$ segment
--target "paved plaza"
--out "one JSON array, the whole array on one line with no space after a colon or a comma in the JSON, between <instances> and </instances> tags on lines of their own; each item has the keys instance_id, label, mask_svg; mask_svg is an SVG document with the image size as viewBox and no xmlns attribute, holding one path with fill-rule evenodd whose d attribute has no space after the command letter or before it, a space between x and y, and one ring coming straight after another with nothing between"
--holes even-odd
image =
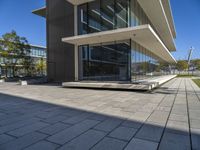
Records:
<instances>
[{"instance_id":1,"label":"paved plaza","mask_svg":"<svg viewBox=\"0 0 200 150\"><path fill-rule=\"evenodd\" d=\"M200 89L195 85L191 79L187 78L175 78L154 91L150 92L116 91L84 89L72 89L51 85L38 85L20 86L15 83L0 83L0 150L52 150L56 149L61 150L143 150L200 150Z\"/></svg>"}]
</instances>

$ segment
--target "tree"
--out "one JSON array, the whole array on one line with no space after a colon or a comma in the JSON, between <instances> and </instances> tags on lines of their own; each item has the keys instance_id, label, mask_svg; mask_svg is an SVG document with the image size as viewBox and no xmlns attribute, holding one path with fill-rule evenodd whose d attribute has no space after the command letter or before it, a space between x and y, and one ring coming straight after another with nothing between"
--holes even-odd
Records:
<instances>
[{"instance_id":1,"label":"tree","mask_svg":"<svg viewBox=\"0 0 200 150\"><path fill-rule=\"evenodd\" d=\"M178 61L176 66L180 73L180 71L186 71L184 70L188 69L188 65L187 61L183 60L180 60Z\"/></svg>"},{"instance_id":2,"label":"tree","mask_svg":"<svg viewBox=\"0 0 200 150\"><path fill-rule=\"evenodd\" d=\"M26 56L26 57L22 59L22 63L23 69L24 69L27 76L31 76L33 74L34 66L33 62L33 58L29 56Z\"/></svg>"},{"instance_id":3,"label":"tree","mask_svg":"<svg viewBox=\"0 0 200 150\"><path fill-rule=\"evenodd\" d=\"M169 64L164 62L162 62L160 61L157 66L156 69L156 71L160 72L163 71L168 71L169 69Z\"/></svg>"},{"instance_id":4,"label":"tree","mask_svg":"<svg viewBox=\"0 0 200 150\"><path fill-rule=\"evenodd\" d=\"M3 49L3 53L2 55L5 59L6 57L5 62L6 68L11 67L13 70L13 76L15 76L16 67L18 63L18 61L22 59L26 59L26 58L30 53L30 49L31 49L29 44L28 43L27 39L24 37L22 37L18 36L16 32L14 31L9 32L11 33L7 33L2 36L1 44Z\"/></svg>"},{"instance_id":5,"label":"tree","mask_svg":"<svg viewBox=\"0 0 200 150\"><path fill-rule=\"evenodd\" d=\"M2 59L1 60L4 65L3 67L4 67L6 71L5 70L6 75L5 73L6 77L7 77L8 70L7 72L8 68L8 61L6 59L8 56L8 52L4 49L3 42L4 41L0 40L0 56ZM2 70L2 65L1 68Z\"/></svg>"},{"instance_id":6,"label":"tree","mask_svg":"<svg viewBox=\"0 0 200 150\"><path fill-rule=\"evenodd\" d=\"M198 70L200 70L200 59L195 59L197 60L192 60L192 63L194 67Z\"/></svg>"},{"instance_id":7,"label":"tree","mask_svg":"<svg viewBox=\"0 0 200 150\"><path fill-rule=\"evenodd\" d=\"M46 61L42 58L37 62L36 67L36 71L40 73L39 74L43 76L45 71L46 71Z\"/></svg>"}]
</instances>

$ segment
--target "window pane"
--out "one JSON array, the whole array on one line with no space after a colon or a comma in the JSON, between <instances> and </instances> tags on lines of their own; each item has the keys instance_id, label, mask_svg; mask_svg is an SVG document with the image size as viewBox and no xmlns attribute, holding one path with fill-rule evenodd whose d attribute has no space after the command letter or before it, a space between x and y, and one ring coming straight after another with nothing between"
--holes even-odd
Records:
<instances>
[{"instance_id":1,"label":"window pane","mask_svg":"<svg viewBox=\"0 0 200 150\"><path fill-rule=\"evenodd\" d=\"M129 1L127 0L116 0L116 5L114 6L116 6L115 10L116 18L116 27L119 28L123 28L128 27L128 11Z\"/></svg>"},{"instance_id":2,"label":"window pane","mask_svg":"<svg viewBox=\"0 0 200 150\"><path fill-rule=\"evenodd\" d=\"M114 0L101 0L101 22L102 20L101 27L102 27L101 30L103 31L110 30L114 29L115 25L114 12Z\"/></svg>"}]
</instances>

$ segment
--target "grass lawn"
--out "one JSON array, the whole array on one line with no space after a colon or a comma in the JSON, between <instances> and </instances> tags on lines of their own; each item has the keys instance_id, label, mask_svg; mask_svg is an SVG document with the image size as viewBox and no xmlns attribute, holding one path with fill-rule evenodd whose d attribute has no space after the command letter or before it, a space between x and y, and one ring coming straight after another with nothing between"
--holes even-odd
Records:
<instances>
[{"instance_id":1,"label":"grass lawn","mask_svg":"<svg viewBox=\"0 0 200 150\"><path fill-rule=\"evenodd\" d=\"M200 79L193 79L193 80L200 88Z\"/></svg>"},{"instance_id":2,"label":"grass lawn","mask_svg":"<svg viewBox=\"0 0 200 150\"><path fill-rule=\"evenodd\" d=\"M182 74L178 74L178 75L176 76L181 78L181 77L185 78L189 78L194 77L194 75Z\"/></svg>"}]
</instances>

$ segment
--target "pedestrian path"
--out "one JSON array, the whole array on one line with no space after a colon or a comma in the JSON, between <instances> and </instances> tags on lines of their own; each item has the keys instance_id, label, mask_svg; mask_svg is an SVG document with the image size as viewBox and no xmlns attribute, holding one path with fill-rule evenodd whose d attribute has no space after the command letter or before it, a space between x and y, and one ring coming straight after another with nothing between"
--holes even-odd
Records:
<instances>
[{"instance_id":1,"label":"pedestrian path","mask_svg":"<svg viewBox=\"0 0 200 150\"><path fill-rule=\"evenodd\" d=\"M56 149L61 150L149 150L200 150L200 90L190 78L176 78L161 86L160 88L151 92L114 91L104 90L80 89L68 89L57 86L43 85L35 85L21 86L11 83L0 83L0 150L19 150L23 149L28 150L52 150Z\"/></svg>"}]
</instances>

